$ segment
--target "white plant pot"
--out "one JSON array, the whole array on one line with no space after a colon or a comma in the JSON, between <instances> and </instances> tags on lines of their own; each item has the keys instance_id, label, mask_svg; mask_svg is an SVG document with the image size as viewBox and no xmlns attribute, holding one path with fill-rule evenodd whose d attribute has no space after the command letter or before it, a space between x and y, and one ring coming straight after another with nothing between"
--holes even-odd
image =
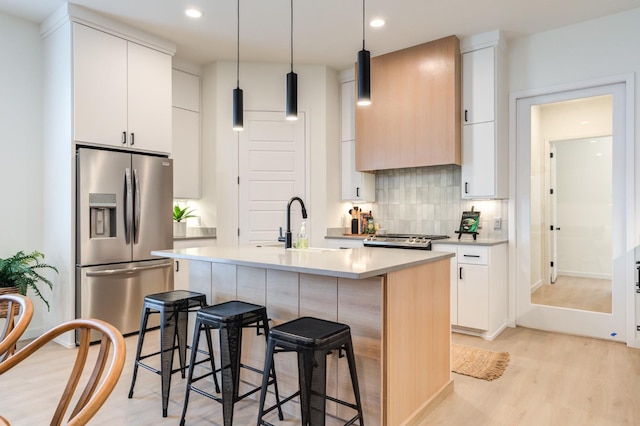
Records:
<instances>
[{"instance_id":1,"label":"white plant pot","mask_svg":"<svg viewBox=\"0 0 640 426\"><path fill-rule=\"evenodd\" d=\"M174 237L185 237L186 235L186 222L173 222L173 233Z\"/></svg>"}]
</instances>

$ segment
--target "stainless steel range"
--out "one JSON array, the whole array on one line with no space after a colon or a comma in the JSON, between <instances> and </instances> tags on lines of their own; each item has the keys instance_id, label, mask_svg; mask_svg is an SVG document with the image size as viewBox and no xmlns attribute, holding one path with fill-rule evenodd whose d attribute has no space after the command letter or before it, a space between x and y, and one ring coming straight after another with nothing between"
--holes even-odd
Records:
<instances>
[{"instance_id":1,"label":"stainless steel range","mask_svg":"<svg viewBox=\"0 0 640 426\"><path fill-rule=\"evenodd\" d=\"M365 238L364 243L365 246L374 247L399 248L406 249L410 249L431 250L431 240L450 238L446 235L427 235L405 234L386 234L384 235L372 235Z\"/></svg>"}]
</instances>

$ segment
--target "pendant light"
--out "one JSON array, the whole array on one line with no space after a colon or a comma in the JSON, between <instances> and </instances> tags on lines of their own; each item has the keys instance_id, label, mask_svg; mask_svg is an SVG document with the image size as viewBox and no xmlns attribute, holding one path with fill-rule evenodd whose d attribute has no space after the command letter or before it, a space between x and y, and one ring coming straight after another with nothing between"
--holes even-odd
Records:
<instances>
[{"instance_id":1,"label":"pendant light","mask_svg":"<svg viewBox=\"0 0 640 426\"><path fill-rule=\"evenodd\" d=\"M370 84L370 52L365 49L365 0L362 1L363 8L363 46L362 50L358 52L357 62L358 64L358 86L357 105L371 105Z\"/></svg>"},{"instance_id":2,"label":"pendant light","mask_svg":"<svg viewBox=\"0 0 640 426\"><path fill-rule=\"evenodd\" d=\"M239 38L240 32L239 28L240 12L240 0L237 0L237 87L233 91L233 131L243 131L243 91L239 87Z\"/></svg>"},{"instance_id":3,"label":"pendant light","mask_svg":"<svg viewBox=\"0 0 640 426\"><path fill-rule=\"evenodd\" d=\"M291 44L290 42L291 50L291 70L286 77L286 106L285 110L286 120L294 121L298 119L297 100L297 74L293 72L293 0L291 0L291 8L290 6L291 14Z\"/></svg>"}]
</instances>

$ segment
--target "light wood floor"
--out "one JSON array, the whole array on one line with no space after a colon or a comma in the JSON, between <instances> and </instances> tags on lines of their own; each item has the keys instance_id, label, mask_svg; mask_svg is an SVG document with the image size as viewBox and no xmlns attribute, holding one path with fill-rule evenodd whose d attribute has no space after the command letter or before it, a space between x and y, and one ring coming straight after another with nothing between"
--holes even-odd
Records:
<instances>
[{"instance_id":1,"label":"light wood floor","mask_svg":"<svg viewBox=\"0 0 640 426\"><path fill-rule=\"evenodd\" d=\"M475 337L454 333L452 341L499 351L508 351L511 355L509 366L501 378L491 382L454 374L455 391L432 411L421 425L481 426L486 425L599 425L640 425L640 351L618 343L522 328L506 329L495 341L486 341ZM16 426L47 424L57 396L54 389L61 389L68 373L61 366L70 364L75 351L52 345L27 362L0 377L0 413ZM140 369L134 399L127 399L136 340L135 336L126 338L128 347L127 363L121 379L113 394L91 424L96 425L177 425L180 418L185 381L174 374L168 418L161 418L160 387L159 376ZM187 425L221 425L220 404L192 393L187 420ZM245 401L237 404L234 426L255 425L257 402ZM300 424L289 416L287 421L275 424L291 425Z\"/></svg>"},{"instance_id":2,"label":"light wood floor","mask_svg":"<svg viewBox=\"0 0 640 426\"><path fill-rule=\"evenodd\" d=\"M539 287L531 295L531 299L532 303L605 313L612 313L612 303L611 280L586 278L563 276L559 276L554 284L546 284Z\"/></svg>"}]
</instances>

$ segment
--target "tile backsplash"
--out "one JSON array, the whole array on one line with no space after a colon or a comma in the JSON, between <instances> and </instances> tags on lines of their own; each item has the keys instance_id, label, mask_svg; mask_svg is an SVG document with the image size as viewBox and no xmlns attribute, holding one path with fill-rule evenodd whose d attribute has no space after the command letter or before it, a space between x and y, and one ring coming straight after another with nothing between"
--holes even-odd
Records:
<instances>
[{"instance_id":1,"label":"tile backsplash","mask_svg":"<svg viewBox=\"0 0 640 426\"><path fill-rule=\"evenodd\" d=\"M426 167L388 170L376 172L376 201L372 206L376 222L380 223L381 228L394 233L443 234L455 237L455 231L459 229L462 212L471 210L480 211L481 228L478 237L493 238L508 238L508 200L462 200L461 195L461 171L459 166L447 165ZM503 222L500 230L494 230L494 220L498 216Z\"/></svg>"}]
</instances>

